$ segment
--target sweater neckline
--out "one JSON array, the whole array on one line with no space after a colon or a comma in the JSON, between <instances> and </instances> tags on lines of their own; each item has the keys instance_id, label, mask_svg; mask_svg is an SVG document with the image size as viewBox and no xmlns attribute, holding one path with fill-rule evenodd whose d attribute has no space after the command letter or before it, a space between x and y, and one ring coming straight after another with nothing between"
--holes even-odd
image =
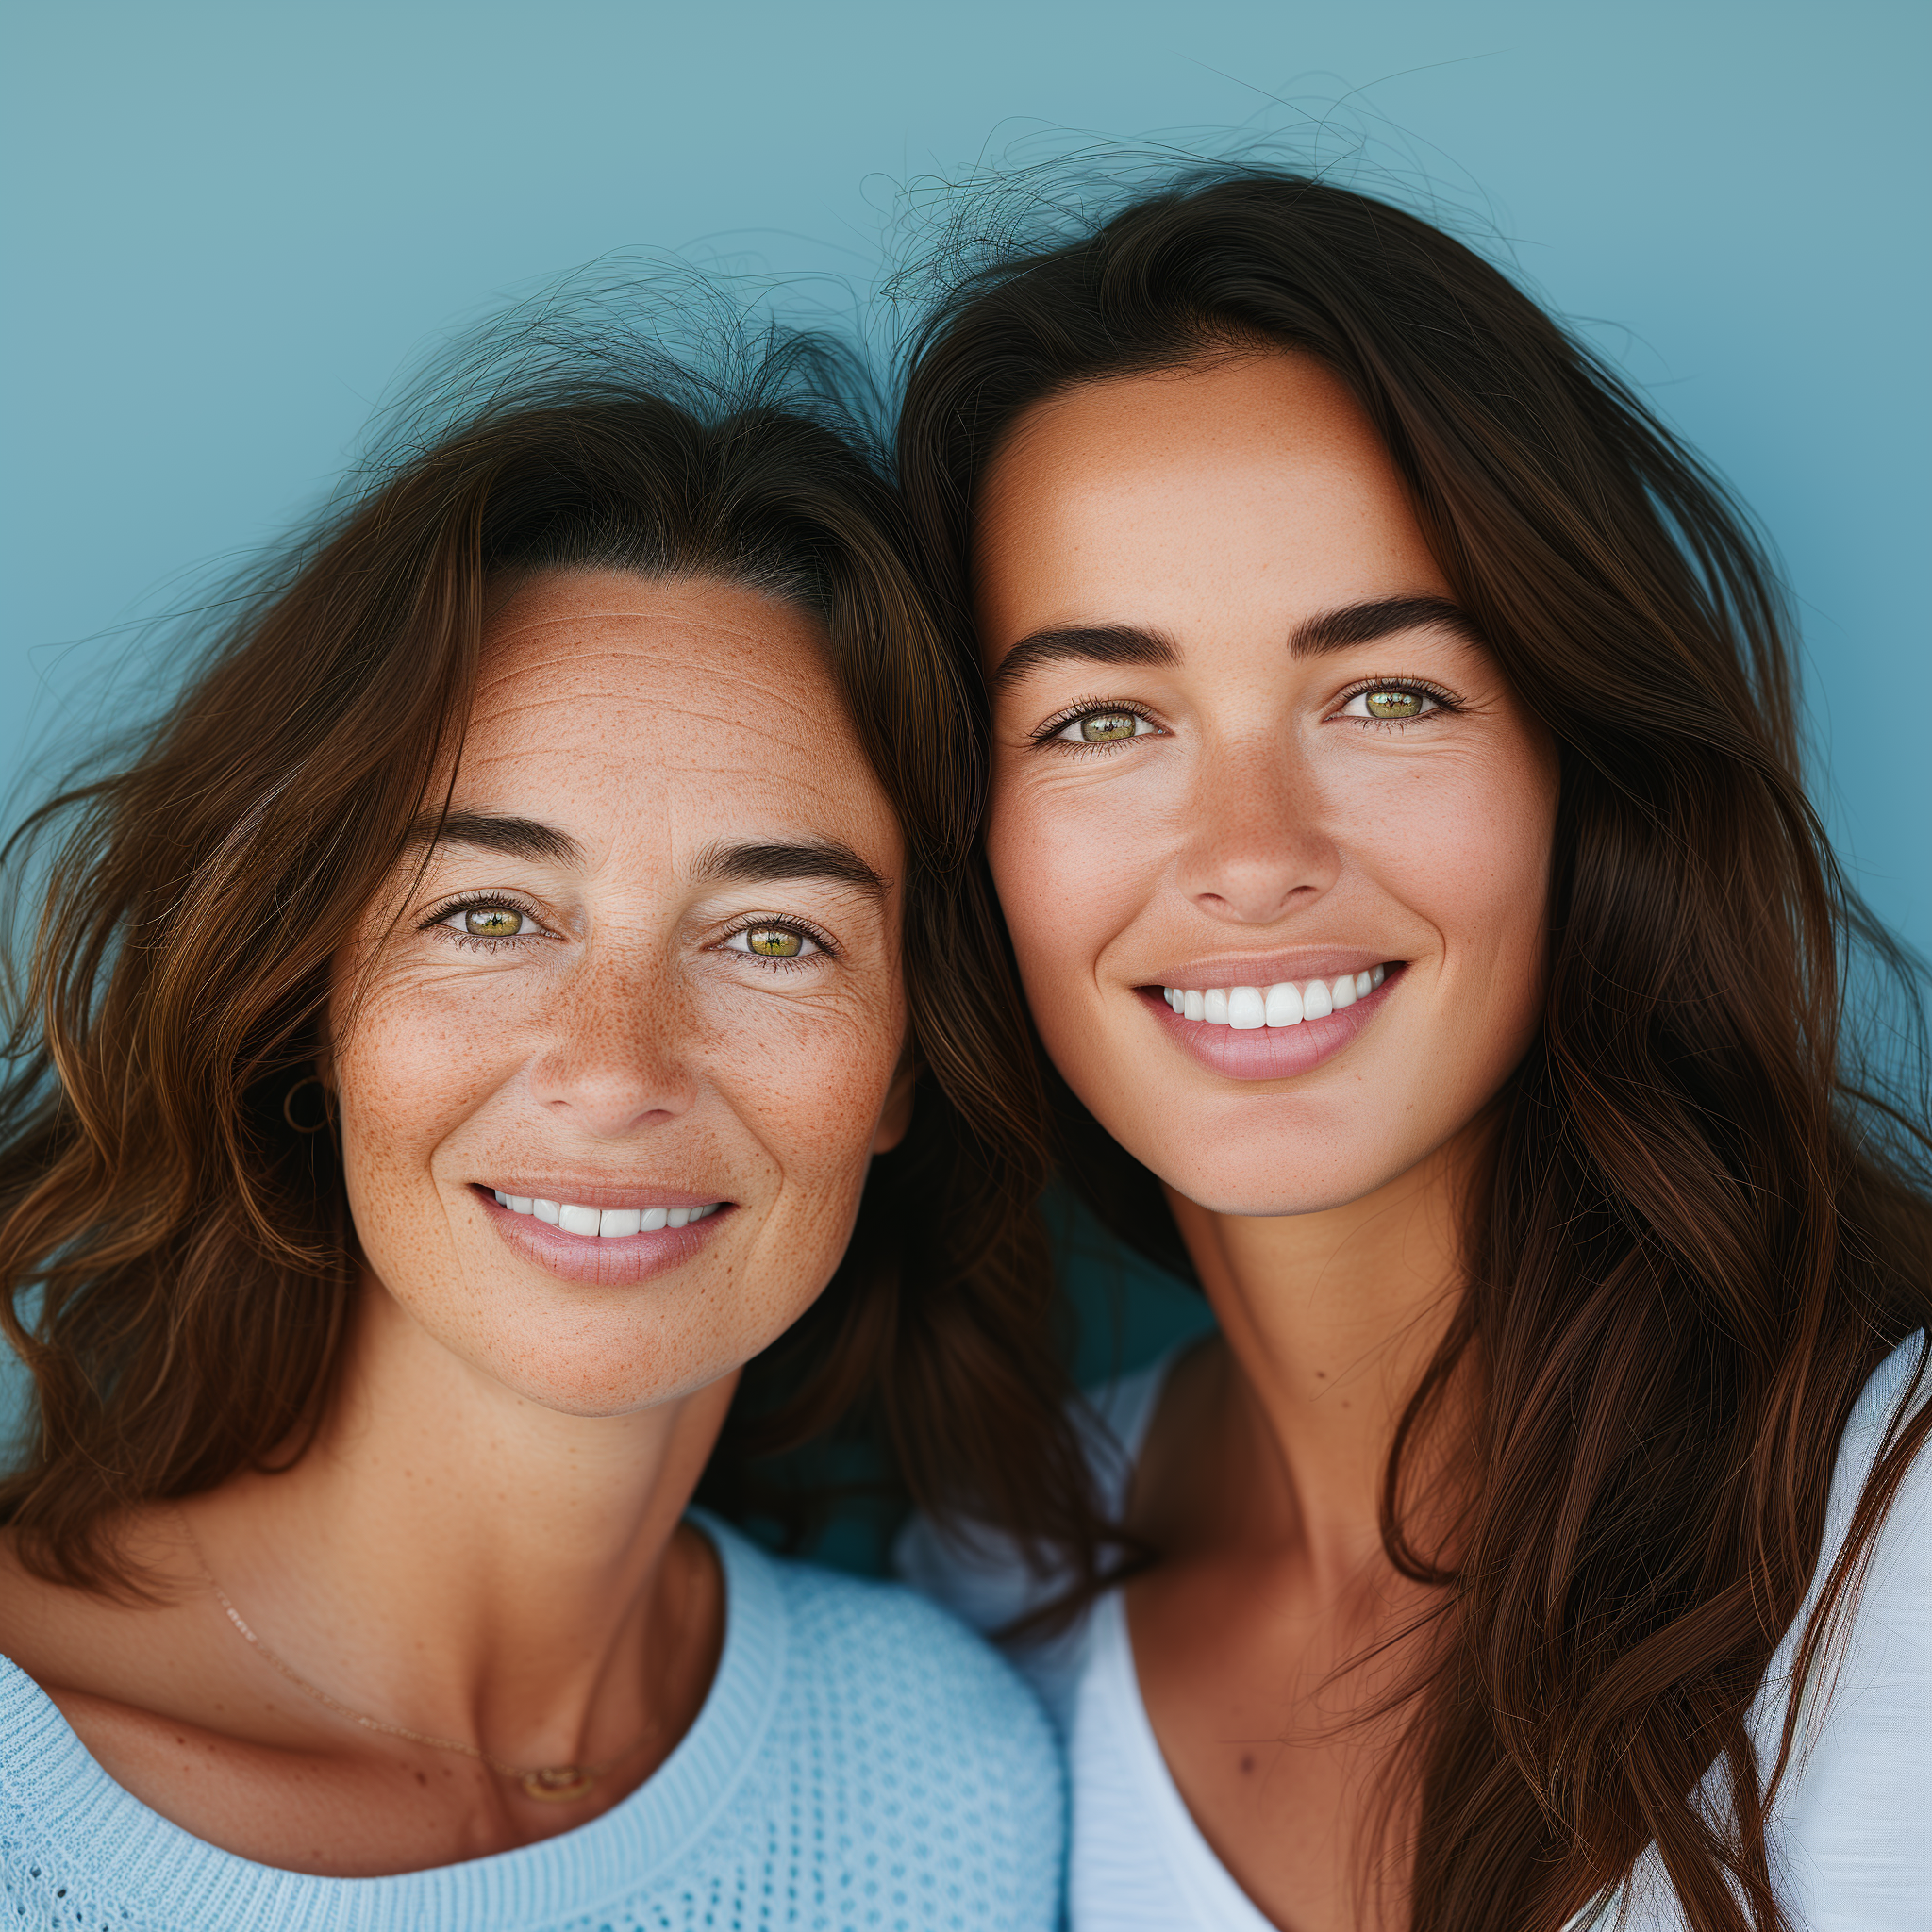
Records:
<instances>
[{"instance_id":1,"label":"sweater neckline","mask_svg":"<svg viewBox=\"0 0 1932 1932\"><path fill-rule=\"evenodd\" d=\"M758 1755L784 1683L787 1630L782 1589L773 1561L748 1541L704 1511L688 1515L717 1549L725 1582L724 1636L715 1677L693 1724L658 1771L611 1810L555 1837L480 1858L385 1876L334 1879L265 1865L209 1844L149 1807L108 1775L40 1686L8 1659L0 1658L0 1796L30 1836L86 1867L99 1893L116 1898L167 1896L178 1920L211 1931L294 1921L353 1932L394 1932L426 1924L488 1924L504 1932L631 1893L642 1876L667 1863L710 1824Z\"/></svg>"}]
</instances>

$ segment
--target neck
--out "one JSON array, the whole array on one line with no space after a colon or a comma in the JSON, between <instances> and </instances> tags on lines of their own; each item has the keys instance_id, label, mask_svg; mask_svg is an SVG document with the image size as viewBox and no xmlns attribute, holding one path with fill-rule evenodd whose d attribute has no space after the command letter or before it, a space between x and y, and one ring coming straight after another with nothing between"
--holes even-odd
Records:
<instances>
[{"instance_id":1,"label":"neck","mask_svg":"<svg viewBox=\"0 0 1932 1932\"><path fill-rule=\"evenodd\" d=\"M1209 1210L1170 1192L1172 1209L1220 1324L1226 1350L1202 1407L1220 1441L1215 1462L1228 1479L1217 1485L1235 1519L1222 1527L1246 1543L1294 1548L1315 1574L1341 1588L1380 1552L1380 1498L1395 1425L1456 1309L1461 1274L1458 1233L1473 1149L1454 1143L1368 1196L1333 1208L1290 1216L1238 1216Z\"/></svg>"},{"instance_id":2,"label":"neck","mask_svg":"<svg viewBox=\"0 0 1932 1932\"><path fill-rule=\"evenodd\" d=\"M677 1526L719 1431L736 1376L632 1414L583 1417L550 1410L478 1375L426 1336L377 1284L366 1286L341 1384L313 1447L284 1474L242 1476L194 1506L194 1527L211 1569L264 1642L336 1698L373 1718L479 1746L520 1765L586 1762L622 1751L681 1699L676 1676L708 1675L716 1591L703 1543Z\"/></svg>"}]
</instances>

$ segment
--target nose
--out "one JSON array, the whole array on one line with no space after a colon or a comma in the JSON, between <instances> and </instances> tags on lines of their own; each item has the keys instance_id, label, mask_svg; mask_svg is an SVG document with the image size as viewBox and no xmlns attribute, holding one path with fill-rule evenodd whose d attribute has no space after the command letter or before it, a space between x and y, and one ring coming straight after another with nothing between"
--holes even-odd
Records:
<instances>
[{"instance_id":1,"label":"nose","mask_svg":"<svg viewBox=\"0 0 1932 1932\"><path fill-rule=\"evenodd\" d=\"M553 1009L549 1041L530 1063L533 1094L548 1113L567 1116L572 1126L595 1139L617 1139L653 1124L667 1124L689 1110L696 1094L696 1077L687 1048L693 1034L688 1002L661 961L642 955L617 957L608 954L584 962Z\"/></svg>"},{"instance_id":2,"label":"nose","mask_svg":"<svg viewBox=\"0 0 1932 1932\"><path fill-rule=\"evenodd\" d=\"M1191 823L1180 848L1178 883L1191 899L1212 917L1236 924L1266 924L1316 901L1333 886L1341 870L1341 850L1327 824L1323 801L1306 756L1289 736L1273 736L1237 744L1219 742L1205 759L1189 801Z\"/></svg>"}]
</instances>

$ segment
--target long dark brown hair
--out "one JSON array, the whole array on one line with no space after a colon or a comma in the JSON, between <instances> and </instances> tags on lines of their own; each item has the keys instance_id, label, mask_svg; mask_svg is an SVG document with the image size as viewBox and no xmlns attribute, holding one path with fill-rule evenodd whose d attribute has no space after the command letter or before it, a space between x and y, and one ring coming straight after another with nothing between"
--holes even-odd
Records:
<instances>
[{"instance_id":1,"label":"long dark brown hair","mask_svg":"<svg viewBox=\"0 0 1932 1932\"><path fill-rule=\"evenodd\" d=\"M1403 1574L1446 1587L1439 1646L1407 1719L1421 1805L1409 1904L1415 1927L1553 1932L1656 1845L1696 1932L1783 1929L1762 1828L1774 1778L1761 1778L1745 1714L1818 1565L1838 1439L1874 1364L1927 1321L1932 1258L1923 1093L1859 1070L1843 978L1853 954L1894 975L1907 1031L1922 1024L1917 969L1859 910L1806 796L1787 605L1762 546L1721 484L1608 367L1473 249L1394 206L1267 165L1197 167L1096 203L1054 179L992 184L964 197L924 275L938 291L914 341L898 441L902 488L955 621L955 653L973 665L971 537L977 487L1024 410L1070 386L1257 347L1317 356L1351 388L1398 466L1434 556L1515 689L1559 741L1561 794L1550 891L1547 1002L1539 1039L1500 1096L1494 1169L1465 1227L1466 1285L1451 1330L1402 1417L1385 1475L1383 1541ZM1474 1500L1446 1565L1409 1541L1399 1507L1405 1460L1475 1363ZM1189 1268L1160 1190L1063 1091L1062 1168L1107 1222L1170 1267ZM1924 1407L1887 1443L1799 1656L1802 1679L1932 1415ZM1716 1765L1730 1816L1713 1819L1695 1795Z\"/></svg>"},{"instance_id":2,"label":"long dark brown hair","mask_svg":"<svg viewBox=\"0 0 1932 1932\"><path fill-rule=\"evenodd\" d=\"M968 859L980 758L974 702L927 610L854 363L824 340L756 327L712 302L702 366L618 324L623 287L579 291L580 326L547 297L451 353L390 415L383 441L338 502L175 640L200 655L171 705L97 774L33 812L8 846L15 938L0 1141L0 1322L34 1376L32 1440L0 1494L25 1562L60 1583L138 1593L114 1533L125 1511L299 1457L325 1409L348 1331L359 1264L333 1143L297 1086L314 1064L332 953L403 856L418 815L448 795L433 779L461 749L489 596L522 572L600 568L741 583L808 610L824 625L830 672L907 836L903 952L921 1079L908 1138L874 1167L849 1256L816 1307L747 1376L707 1484L712 1500L741 1510L774 1494L765 1459L858 1412L883 1439L912 1498L943 1514L970 1508L1073 1547L1093 1538L1052 1336L1048 1259L1034 1210L1047 1158L1024 1015L985 886ZM686 318L708 299L688 278L672 292Z\"/></svg>"}]
</instances>

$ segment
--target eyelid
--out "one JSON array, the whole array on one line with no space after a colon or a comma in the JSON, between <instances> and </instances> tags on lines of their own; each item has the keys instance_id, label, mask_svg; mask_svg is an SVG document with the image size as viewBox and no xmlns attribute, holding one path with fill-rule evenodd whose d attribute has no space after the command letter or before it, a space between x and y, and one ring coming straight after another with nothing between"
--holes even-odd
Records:
<instances>
[{"instance_id":1,"label":"eyelid","mask_svg":"<svg viewBox=\"0 0 1932 1932\"><path fill-rule=\"evenodd\" d=\"M1037 748L1050 743L1069 725L1084 716L1106 712L1116 712L1133 716L1148 724L1156 734L1166 735L1165 728L1148 707L1139 701L1098 698L1088 698L1066 707L1033 729L1028 741ZM1102 745L1072 747L1075 749L1100 749Z\"/></svg>"},{"instance_id":2,"label":"eyelid","mask_svg":"<svg viewBox=\"0 0 1932 1932\"><path fill-rule=\"evenodd\" d=\"M442 925L456 914L475 909L501 908L517 912L539 928L538 934L518 934L515 939L555 935L531 902L515 892L498 890L490 890L458 894L441 903L425 918L417 929L425 932Z\"/></svg>"},{"instance_id":3,"label":"eyelid","mask_svg":"<svg viewBox=\"0 0 1932 1932\"><path fill-rule=\"evenodd\" d=\"M1432 679L1407 674L1390 676L1379 676L1355 680L1333 700L1329 709L1331 715L1357 698L1374 691L1395 691L1414 693L1427 697L1445 712L1458 712L1465 708L1463 702ZM1380 722L1416 722L1412 721L1375 721Z\"/></svg>"},{"instance_id":4,"label":"eyelid","mask_svg":"<svg viewBox=\"0 0 1932 1932\"><path fill-rule=\"evenodd\" d=\"M784 931L808 941L821 952L832 959L841 957L841 949L824 930L811 922L793 914L754 916L739 920L714 942L717 947L738 951L729 944L731 941L761 928ZM771 964L797 963L796 959L788 961L750 953L748 945L741 955Z\"/></svg>"}]
</instances>

